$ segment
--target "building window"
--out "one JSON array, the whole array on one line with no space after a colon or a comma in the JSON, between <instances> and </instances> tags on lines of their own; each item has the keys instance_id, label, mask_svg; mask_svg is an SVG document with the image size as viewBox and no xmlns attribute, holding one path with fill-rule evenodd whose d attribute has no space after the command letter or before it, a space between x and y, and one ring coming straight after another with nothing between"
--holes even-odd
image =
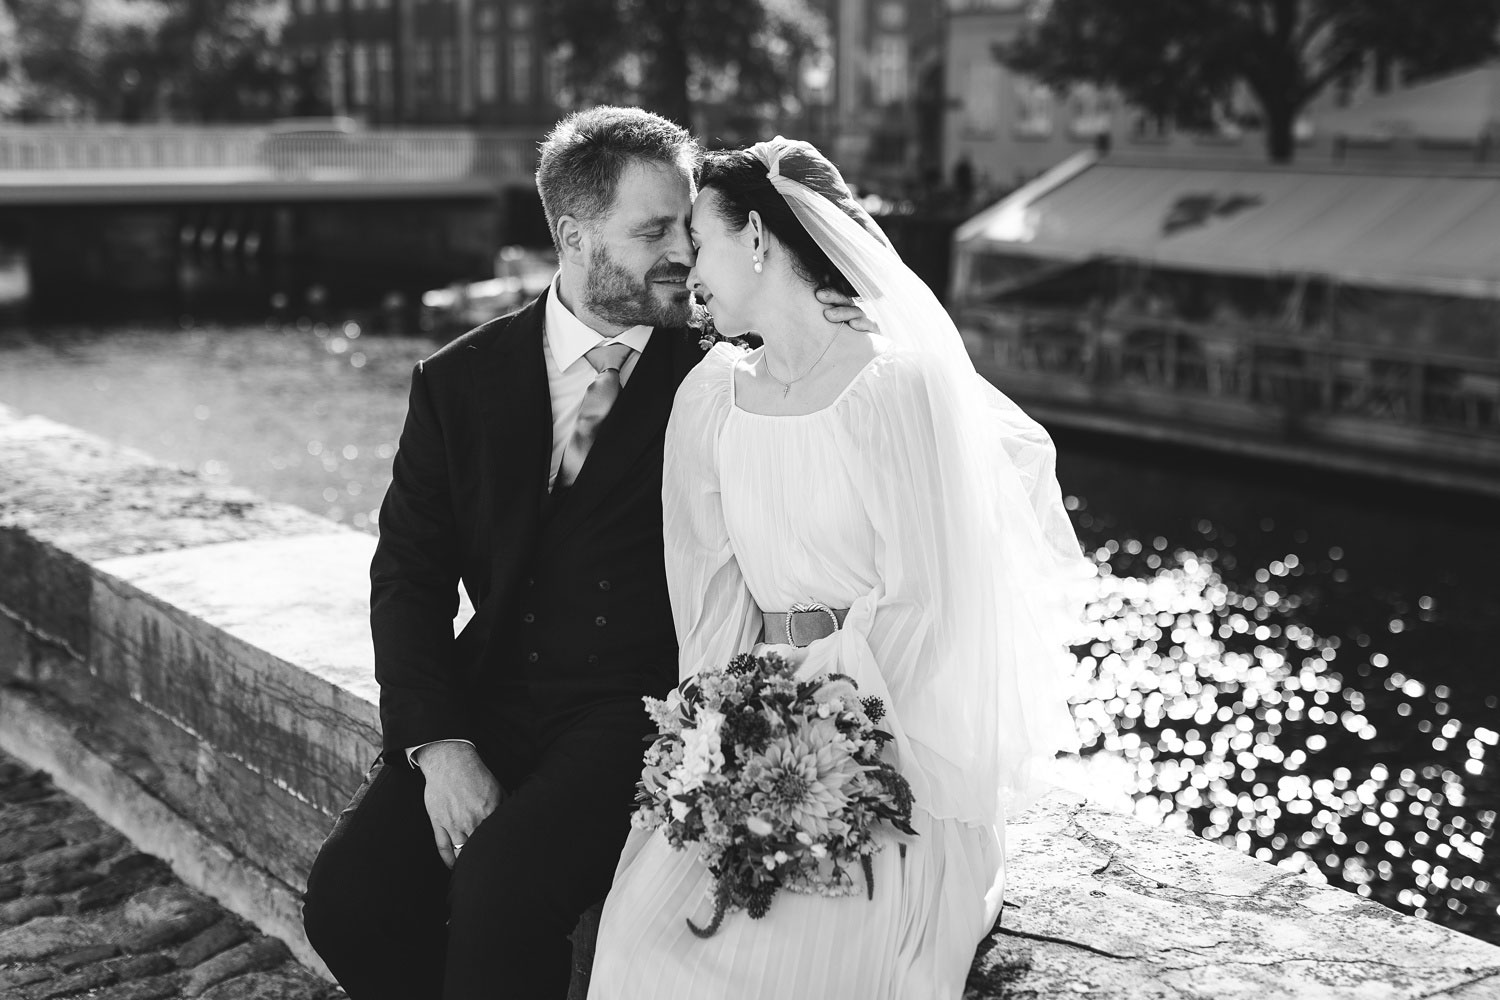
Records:
<instances>
[{"instance_id":1,"label":"building window","mask_svg":"<svg viewBox=\"0 0 1500 1000\"><path fill-rule=\"evenodd\" d=\"M477 12L476 17L476 27L482 33L493 32L498 22L497 12L493 6L481 6Z\"/></svg>"},{"instance_id":2,"label":"building window","mask_svg":"<svg viewBox=\"0 0 1500 1000\"><path fill-rule=\"evenodd\" d=\"M325 56L330 99L332 110L335 114L342 114L345 110L346 94L345 90L346 78L344 57L345 53L343 42L336 42L327 48Z\"/></svg>"},{"instance_id":3,"label":"building window","mask_svg":"<svg viewBox=\"0 0 1500 1000\"><path fill-rule=\"evenodd\" d=\"M298 7L301 14L307 16L314 15L317 11L317 0L299 0Z\"/></svg>"},{"instance_id":4,"label":"building window","mask_svg":"<svg viewBox=\"0 0 1500 1000\"><path fill-rule=\"evenodd\" d=\"M340 5L340 0L324 0L324 8L327 13L337 13Z\"/></svg>"},{"instance_id":5,"label":"building window","mask_svg":"<svg viewBox=\"0 0 1500 1000\"><path fill-rule=\"evenodd\" d=\"M533 10L529 3L521 2L512 2L509 13L509 21L511 30L520 32L529 30L533 23Z\"/></svg>"},{"instance_id":6,"label":"building window","mask_svg":"<svg viewBox=\"0 0 1500 1000\"><path fill-rule=\"evenodd\" d=\"M352 103L357 108L369 107L371 94L370 79L370 54L368 44L361 42L356 42L350 47Z\"/></svg>"},{"instance_id":7,"label":"building window","mask_svg":"<svg viewBox=\"0 0 1500 1000\"><path fill-rule=\"evenodd\" d=\"M970 63L965 74L965 84L962 98L963 126L966 133L977 135L991 135L999 128L1001 117L1001 94L1003 71L1001 65L988 59Z\"/></svg>"},{"instance_id":8,"label":"building window","mask_svg":"<svg viewBox=\"0 0 1500 1000\"><path fill-rule=\"evenodd\" d=\"M875 42L872 55L873 85L874 102L880 106L903 103L908 96L908 53L906 40L900 36L880 36Z\"/></svg>"},{"instance_id":9,"label":"building window","mask_svg":"<svg viewBox=\"0 0 1500 1000\"><path fill-rule=\"evenodd\" d=\"M880 28L887 31L900 31L905 27L906 15L906 9L904 3L899 0L884 0L878 10L878 23Z\"/></svg>"},{"instance_id":10,"label":"building window","mask_svg":"<svg viewBox=\"0 0 1500 1000\"><path fill-rule=\"evenodd\" d=\"M544 92L555 106L567 107L571 106L572 96L568 83L565 62L559 53L553 52L544 57L543 71L545 82Z\"/></svg>"},{"instance_id":11,"label":"building window","mask_svg":"<svg viewBox=\"0 0 1500 1000\"><path fill-rule=\"evenodd\" d=\"M415 76L415 95L418 105L424 105L430 103L432 96L433 72L433 50L431 41L423 40L416 43L414 64Z\"/></svg>"},{"instance_id":12,"label":"building window","mask_svg":"<svg viewBox=\"0 0 1500 1000\"><path fill-rule=\"evenodd\" d=\"M393 51L390 43L377 43L374 47L374 81L376 106L382 115L387 115L394 110L395 85Z\"/></svg>"},{"instance_id":13,"label":"building window","mask_svg":"<svg viewBox=\"0 0 1500 1000\"><path fill-rule=\"evenodd\" d=\"M516 104L528 104L534 99L533 77L534 75L533 44L529 37L513 37L509 40L508 63L508 88L510 102Z\"/></svg>"},{"instance_id":14,"label":"building window","mask_svg":"<svg viewBox=\"0 0 1500 1000\"><path fill-rule=\"evenodd\" d=\"M476 66L478 99L482 102L495 102L498 98L499 70L497 41L492 37L481 37L477 44Z\"/></svg>"},{"instance_id":15,"label":"building window","mask_svg":"<svg viewBox=\"0 0 1500 1000\"><path fill-rule=\"evenodd\" d=\"M436 70L439 101L446 107L451 107L454 102L454 92L455 48L453 40L444 40L438 45Z\"/></svg>"},{"instance_id":16,"label":"building window","mask_svg":"<svg viewBox=\"0 0 1500 1000\"><path fill-rule=\"evenodd\" d=\"M350 0L351 9L358 11L364 9L366 5L366 0Z\"/></svg>"},{"instance_id":17,"label":"building window","mask_svg":"<svg viewBox=\"0 0 1500 1000\"><path fill-rule=\"evenodd\" d=\"M1112 109L1109 95L1092 84L1081 84L1074 87L1070 93L1068 102L1069 110L1068 130L1074 138L1093 139L1110 133L1112 129Z\"/></svg>"},{"instance_id":18,"label":"building window","mask_svg":"<svg viewBox=\"0 0 1500 1000\"><path fill-rule=\"evenodd\" d=\"M1015 86L1016 114L1014 129L1018 135L1039 138L1047 137L1053 134L1055 107L1054 95L1045 85L1025 79L1017 79Z\"/></svg>"}]
</instances>

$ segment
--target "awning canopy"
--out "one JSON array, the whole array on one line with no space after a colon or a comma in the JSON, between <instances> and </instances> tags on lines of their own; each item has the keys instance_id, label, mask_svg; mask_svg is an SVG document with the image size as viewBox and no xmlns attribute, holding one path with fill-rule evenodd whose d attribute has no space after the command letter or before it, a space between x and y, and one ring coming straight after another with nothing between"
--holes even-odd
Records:
<instances>
[{"instance_id":1,"label":"awning canopy","mask_svg":"<svg viewBox=\"0 0 1500 1000\"><path fill-rule=\"evenodd\" d=\"M1328 112L1317 119L1318 132L1334 135L1390 137L1405 136L1454 141L1476 141L1487 135L1500 135L1500 60L1482 66L1427 81L1387 94L1371 98L1345 109Z\"/></svg>"},{"instance_id":2,"label":"awning canopy","mask_svg":"<svg viewBox=\"0 0 1500 1000\"><path fill-rule=\"evenodd\" d=\"M1188 270L1266 275L1317 274L1350 283L1500 299L1500 176L1437 176L1272 166L1152 165L1079 154L963 224L955 236L957 254L993 252L1057 260L1119 257Z\"/></svg>"}]
</instances>

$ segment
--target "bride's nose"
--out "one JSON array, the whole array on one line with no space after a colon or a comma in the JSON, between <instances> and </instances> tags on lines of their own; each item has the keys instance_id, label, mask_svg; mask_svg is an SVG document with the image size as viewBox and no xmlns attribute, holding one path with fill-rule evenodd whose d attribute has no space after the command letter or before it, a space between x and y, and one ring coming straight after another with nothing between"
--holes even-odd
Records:
<instances>
[{"instance_id":1,"label":"bride's nose","mask_svg":"<svg viewBox=\"0 0 1500 1000\"><path fill-rule=\"evenodd\" d=\"M686 285L689 290L695 293L700 293L700 298L703 285L697 271L696 266L691 268L686 280Z\"/></svg>"}]
</instances>

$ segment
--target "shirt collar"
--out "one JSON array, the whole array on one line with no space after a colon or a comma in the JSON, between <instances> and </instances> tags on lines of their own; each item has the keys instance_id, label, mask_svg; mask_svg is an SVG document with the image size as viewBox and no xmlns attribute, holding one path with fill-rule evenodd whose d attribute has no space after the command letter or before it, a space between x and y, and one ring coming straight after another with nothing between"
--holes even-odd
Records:
<instances>
[{"instance_id":1,"label":"shirt collar","mask_svg":"<svg viewBox=\"0 0 1500 1000\"><path fill-rule=\"evenodd\" d=\"M604 343L624 343L638 352L644 351L653 331L652 327L643 325L631 327L612 338L606 338L588 326L563 304L559 295L560 271L553 278L545 309L544 334L548 348L559 371L566 371L590 350Z\"/></svg>"}]
</instances>

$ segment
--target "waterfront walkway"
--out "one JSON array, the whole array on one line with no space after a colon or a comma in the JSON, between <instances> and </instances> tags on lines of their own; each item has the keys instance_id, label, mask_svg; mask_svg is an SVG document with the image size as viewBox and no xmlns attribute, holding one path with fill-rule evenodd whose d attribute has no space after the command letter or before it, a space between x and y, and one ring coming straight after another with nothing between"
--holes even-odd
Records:
<instances>
[{"instance_id":1,"label":"waterfront walkway","mask_svg":"<svg viewBox=\"0 0 1500 1000\"><path fill-rule=\"evenodd\" d=\"M75 800L56 789L48 777L0 753L0 987L0 997L17 1000L55 1000L84 995L94 1000L152 1000L182 996L218 1000L326 1000L344 995L294 961L284 943L257 932L250 924L178 881L164 862L139 851Z\"/></svg>"}]
</instances>

